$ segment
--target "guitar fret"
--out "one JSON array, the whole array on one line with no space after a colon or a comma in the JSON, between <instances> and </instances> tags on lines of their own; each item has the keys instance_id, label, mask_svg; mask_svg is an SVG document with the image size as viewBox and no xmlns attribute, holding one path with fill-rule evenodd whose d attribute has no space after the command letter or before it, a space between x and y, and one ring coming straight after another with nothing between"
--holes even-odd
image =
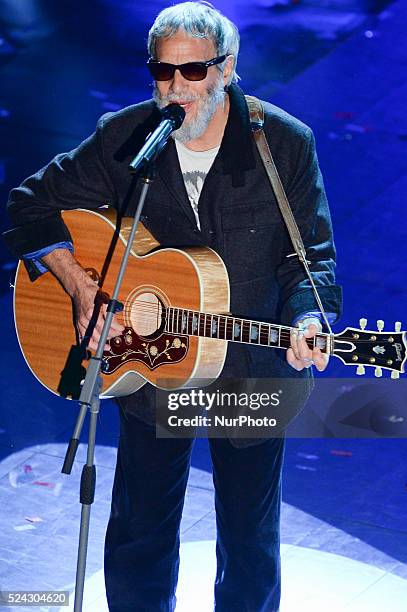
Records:
<instances>
[{"instance_id":1,"label":"guitar fret","mask_svg":"<svg viewBox=\"0 0 407 612\"><path fill-rule=\"evenodd\" d=\"M198 314L197 312L193 312L192 315L192 330L195 335L199 335Z\"/></svg>"},{"instance_id":2,"label":"guitar fret","mask_svg":"<svg viewBox=\"0 0 407 612\"><path fill-rule=\"evenodd\" d=\"M241 321L240 319L233 318L233 325L232 338L233 340L237 339L241 340L241 334L242 330Z\"/></svg>"},{"instance_id":3,"label":"guitar fret","mask_svg":"<svg viewBox=\"0 0 407 612\"><path fill-rule=\"evenodd\" d=\"M229 339L234 340L238 337L240 337L240 328L239 323L236 322L236 318L233 318L232 321L231 338Z\"/></svg>"},{"instance_id":4,"label":"guitar fret","mask_svg":"<svg viewBox=\"0 0 407 612\"><path fill-rule=\"evenodd\" d=\"M263 345L263 346L268 344L269 333L268 332L268 328L267 324L264 324L260 323L259 340L259 344Z\"/></svg>"},{"instance_id":5,"label":"guitar fret","mask_svg":"<svg viewBox=\"0 0 407 612\"><path fill-rule=\"evenodd\" d=\"M226 328L225 321L225 317L221 315L219 317L219 323L218 338L225 338Z\"/></svg>"},{"instance_id":6,"label":"guitar fret","mask_svg":"<svg viewBox=\"0 0 407 612\"><path fill-rule=\"evenodd\" d=\"M274 326L270 325L269 324L268 337L268 347L272 344L279 344L280 334L281 329L279 326L278 331L277 331Z\"/></svg>"},{"instance_id":7,"label":"guitar fret","mask_svg":"<svg viewBox=\"0 0 407 612\"><path fill-rule=\"evenodd\" d=\"M231 340L233 337L233 322L232 317L228 316L226 317L225 318L225 339L227 340Z\"/></svg>"},{"instance_id":8,"label":"guitar fret","mask_svg":"<svg viewBox=\"0 0 407 612\"><path fill-rule=\"evenodd\" d=\"M245 320L242 320L242 340L247 343L250 343L250 322Z\"/></svg>"},{"instance_id":9,"label":"guitar fret","mask_svg":"<svg viewBox=\"0 0 407 612\"><path fill-rule=\"evenodd\" d=\"M219 330L219 315L212 315L211 328L211 338L218 338Z\"/></svg>"},{"instance_id":10,"label":"guitar fret","mask_svg":"<svg viewBox=\"0 0 407 612\"><path fill-rule=\"evenodd\" d=\"M256 322L250 322L250 342L253 343L259 344L260 342L260 332L261 324L260 324Z\"/></svg>"}]
</instances>

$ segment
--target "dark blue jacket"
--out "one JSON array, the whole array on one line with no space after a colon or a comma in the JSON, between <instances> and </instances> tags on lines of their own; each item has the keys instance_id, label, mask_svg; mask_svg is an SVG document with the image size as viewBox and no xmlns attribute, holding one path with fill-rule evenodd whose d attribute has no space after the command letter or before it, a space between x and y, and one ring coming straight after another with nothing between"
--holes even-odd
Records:
<instances>
[{"instance_id":1,"label":"dark blue jacket","mask_svg":"<svg viewBox=\"0 0 407 612\"><path fill-rule=\"evenodd\" d=\"M249 115L243 92L235 85L229 87L230 112L220 150L206 178L199 202L200 230L198 230L184 184L174 143L171 139L157 161L157 176L150 189L143 213L143 222L163 246L208 245L222 256L228 270L231 288L231 311L237 316L289 324L301 313L318 309L302 266L295 257L286 258L293 248L251 134ZM71 152L58 155L44 168L24 181L21 186L11 191L8 206L14 226L5 236L11 251L18 257L56 242L69 240L70 236L60 216L60 209L95 208L107 203L115 207L123 206L130 185L129 162L142 145L147 135L158 123L160 115L153 101L147 101L101 117L93 134ZM311 129L276 106L265 102L265 134L306 247L311 269L326 311L341 314L341 292L334 279L335 255L330 215L315 149L315 142ZM286 363L284 354L268 348L230 343L223 375L229 377L273 377L310 378L309 369L298 373ZM132 403L145 404L151 391L144 389ZM137 200L139 186L127 206L127 214L131 214Z\"/></svg>"}]
</instances>

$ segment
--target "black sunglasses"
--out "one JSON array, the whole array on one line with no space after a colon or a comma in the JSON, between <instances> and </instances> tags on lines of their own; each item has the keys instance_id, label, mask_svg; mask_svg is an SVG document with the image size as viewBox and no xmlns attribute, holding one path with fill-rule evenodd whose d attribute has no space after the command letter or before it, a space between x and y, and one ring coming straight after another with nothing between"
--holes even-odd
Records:
<instances>
[{"instance_id":1,"label":"black sunglasses","mask_svg":"<svg viewBox=\"0 0 407 612\"><path fill-rule=\"evenodd\" d=\"M200 81L206 78L208 67L221 63L226 59L226 54L208 61L186 63L179 65L156 61L151 58L147 61L147 66L155 81L167 81L173 78L176 70L178 69L186 80L193 81Z\"/></svg>"}]
</instances>

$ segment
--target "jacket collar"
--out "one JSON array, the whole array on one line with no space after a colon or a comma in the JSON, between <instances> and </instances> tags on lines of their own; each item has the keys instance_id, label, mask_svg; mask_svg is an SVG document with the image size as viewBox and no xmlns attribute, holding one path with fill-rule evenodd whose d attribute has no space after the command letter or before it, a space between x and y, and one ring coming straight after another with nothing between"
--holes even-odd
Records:
<instances>
[{"instance_id":1,"label":"jacket collar","mask_svg":"<svg viewBox=\"0 0 407 612\"><path fill-rule=\"evenodd\" d=\"M254 154L249 112L243 92L237 85L231 84L228 88L228 92L230 100L230 106L229 115L219 153L219 158L222 164L223 175L232 174L232 184L234 187L243 186L245 182L244 177L245 171L254 169L256 165Z\"/></svg>"},{"instance_id":2,"label":"jacket collar","mask_svg":"<svg viewBox=\"0 0 407 612\"><path fill-rule=\"evenodd\" d=\"M232 175L232 187L240 187L245 185L245 171L254 169L256 165L250 123L249 112L243 92L236 84L231 84L227 90L230 101L229 115L218 155L211 169L210 174L220 173L224 175ZM195 226L195 218L187 194L181 171L174 141L171 137L167 145L158 158L156 166L158 173L165 184ZM161 115L153 100L147 103L147 109L151 105L151 111L147 116L145 121L135 128L130 136L121 146L114 156L116 160L123 161L135 155L142 146L148 134L155 129L161 119Z\"/></svg>"},{"instance_id":3,"label":"jacket collar","mask_svg":"<svg viewBox=\"0 0 407 612\"><path fill-rule=\"evenodd\" d=\"M250 170L256 167L249 113L246 101L243 92L237 85L231 84L227 90L230 101L229 115L218 155L210 172L220 172L224 175L231 175L233 187L240 187L245 185L245 171ZM161 177L172 193L181 204L188 217L195 223L194 217L186 191L180 168L174 140L170 139L165 149L157 160L157 168Z\"/></svg>"}]
</instances>

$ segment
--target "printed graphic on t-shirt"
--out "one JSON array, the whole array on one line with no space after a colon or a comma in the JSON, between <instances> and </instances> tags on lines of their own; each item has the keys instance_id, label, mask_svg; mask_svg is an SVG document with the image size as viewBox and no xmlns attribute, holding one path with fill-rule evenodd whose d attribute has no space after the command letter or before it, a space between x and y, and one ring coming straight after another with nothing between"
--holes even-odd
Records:
<instances>
[{"instance_id":1,"label":"printed graphic on t-shirt","mask_svg":"<svg viewBox=\"0 0 407 612\"><path fill-rule=\"evenodd\" d=\"M205 172L196 170L183 173L183 177L187 193L189 197L190 201L195 213L198 213L198 203L199 199L203 186L206 176Z\"/></svg>"},{"instance_id":2,"label":"printed graphic on t-shirt","mask_svg":"<svg viewBox=\"0 0 407 612\"><path fill-rule=\"evenodd\" d=\"M185 186L195 217L198 228L200 228L200 223L198 211L198 201L207 175L219 150L219 146L206 151L195 151L191 150L181 143L175 140L178 156Z\"/></svg>"}]
</instances>

